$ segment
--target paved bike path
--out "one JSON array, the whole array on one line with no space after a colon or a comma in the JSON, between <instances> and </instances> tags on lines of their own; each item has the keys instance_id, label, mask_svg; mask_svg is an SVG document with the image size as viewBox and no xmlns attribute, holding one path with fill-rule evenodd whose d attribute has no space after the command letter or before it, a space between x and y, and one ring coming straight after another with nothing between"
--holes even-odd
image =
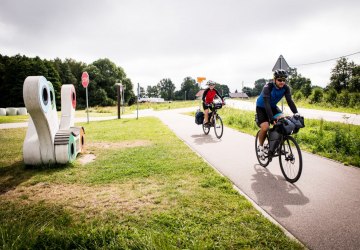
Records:
<instances>
[{"instance_id":1,"label":"paved bike path","mask_svg":"<svg viewBox=\"0 0 360 250\"><path fill-rule=\"evenodd\" d=\"M158 117L181 139L204 158L216 169L231 180L235 185L292 234L310 249L360 249L360 169L346 166L334 161L308 153L303 152L303 171L299 181L294 184L287 183L281 173L278 158L274 159L266 169L257 164L254 146L254 137L225 127L223 136L220 140L216 138L212 127L209 135L204 135L202 127L195 124L193 117L172 111L153 112Z\"/></svg>"}]
</instances>

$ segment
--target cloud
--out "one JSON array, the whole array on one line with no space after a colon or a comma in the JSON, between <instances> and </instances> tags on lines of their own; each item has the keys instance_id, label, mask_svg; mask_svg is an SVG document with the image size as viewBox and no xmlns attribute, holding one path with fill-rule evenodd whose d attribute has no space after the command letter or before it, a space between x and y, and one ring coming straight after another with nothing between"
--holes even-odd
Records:
<instances>
[{"instance_id":1,"label":"cloud","mask_svg":"<svg viewBox=\"0 0 360 250\"><path fill-rule=\"evenodd\" d=\"M154 85L164 78L171 78L179 90L183 78L190 76L194 78L201 75L229 86L232 91L241 89L242 84L251 87L257 78L271 78L271 70L281 53L290 65L294 65L328 59L359 51L360 37L356 24L360 23L359 1L344 0L340 3L334 0L324 1L286 1L282 0L268 1L263 0L245 1L228 0L172 1L159 0L145 1L140 0L126 1L105 0L100 2L93 0L64 1L46 0L1 0L0 5L0 43L1 53L9 55L22 54L50 59L58 57L63 59L69 58L90 63L100 58L108 58L123 68L134 84L138 82L143 85ZM333 63L298 67L299 73L311 79L314 84L326 86ZM349 59L358 60L358 56Z\"/></svg>"}]
</instances>

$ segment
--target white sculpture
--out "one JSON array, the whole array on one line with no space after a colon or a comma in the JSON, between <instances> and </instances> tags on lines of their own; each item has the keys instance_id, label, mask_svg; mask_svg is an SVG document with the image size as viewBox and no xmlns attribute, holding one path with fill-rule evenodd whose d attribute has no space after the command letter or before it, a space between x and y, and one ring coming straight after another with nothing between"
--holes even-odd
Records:
<instances>
[{"instance_id":1,"label":"white sculpture","mask_svg":"<svg viewBox=\"0 0 360 250\"><path fill-rule=\"evenodd\" d=\"M55 92L52 84L42 76L30 76L25 79L23 89L23 96L26 108L30 116L28 124L28 128L23 146L23 151L24 163L28 165L54 164L57 163L64 164L72 161L76 158L77 154L83 151L84 145L84 136L85 132L83 127L74 127L74 121L76 102L76 97L74 85L63 85L61 89L61 120L59 124L57 113L55 98Z\"/></svg>"}]
</instances>

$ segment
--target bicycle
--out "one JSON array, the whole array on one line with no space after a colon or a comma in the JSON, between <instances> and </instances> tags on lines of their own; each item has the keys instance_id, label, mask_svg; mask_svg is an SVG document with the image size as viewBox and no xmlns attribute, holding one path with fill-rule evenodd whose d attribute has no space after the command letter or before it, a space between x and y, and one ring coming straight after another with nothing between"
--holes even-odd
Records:
<instances>
[{"instance_id":1,"label":"bicycle","mask_svg":"<svg viewBox=\"0 0 360 250\"><path fill-rule=\"evenodd\" d=\"M268 130L266 136L263 146L264 154L261 156L259 155L258 140L260 130L257 132L255 140L255 148L256 154L259 164L263 167L267 167L274 157L279 157L279 162L282 174L288 182L293 183L299 180L302 172L302 154L299 146L295 139L290 134L298 132L301 127L304 127L303 118L301 116L302 121L302 125L292 123L288 119L284 118L279 119L277 123L272 128ZM293 128L288 128L284 127L284 123L289 123L292 127L291 123L293 124ZM299 119L293 117L290 119Z\"/></svg>"},{"instance_id":2,"label":"bicycle","mask_svg":"<svg viewBox=\"0 0 360 250\"><path fill-rule=\"evenodd\" d=\"M209 107L211 111L209 114L209 119L210 125L208 125L202 124L203 132L204 130L205 135L209 134L211 126L212 127L214 127L214 131L217 138L219 139L222 137L223 133L223 122L220 116L217 112L217 110L222 108L222 103L212 103L210 107Z\"/></svg>"}]
</instances>

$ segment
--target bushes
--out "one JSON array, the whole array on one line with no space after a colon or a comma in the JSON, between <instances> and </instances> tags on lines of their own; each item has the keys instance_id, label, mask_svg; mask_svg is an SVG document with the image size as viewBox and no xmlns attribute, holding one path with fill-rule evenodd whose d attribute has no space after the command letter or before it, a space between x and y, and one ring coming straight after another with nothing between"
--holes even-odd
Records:
<instances>
[{"instance_id":1,"label":"bushes","mask_svg":"<svg viewBox=\"0 0 360 250\"><path fill-rule=\"evenodd\" d=\"M334 104L336 103L337 95L337 93L335 89L332 88L328 90L325 94L324 98L325 102L329 103Z\"/></svg>"},{"instance_id":2,"label":"bushes","mask_svg":"<svg viewBox=\"0 0 360 250\"><path fill-rule=\"evenodd\" d=\"M348 107L349 105L350 98L349 93L346 89L345 91L342 91L337 97L337 101L335 102L341 106Z\"/></svg>"},{"instance_id":3,"label":"bushes","mask_svg":"<svg viewBox=\"0 0 360 250\"><path fill-rule=\"evenodd\" d=\"M293 96L294 100L297 101L305 98L304 97L304 96L302 92L300 91L298 91L294 93Z\"/></svg>"},{"instance_id":4,"label":"bushes","mask_svg":"<svg viewBox=\"0 0 360 250\"><path fill-rule=\"evenodd\" d=\"M349 106L354 108L358 107L356 108L360 108L360 93L353 93L349 95L351 96L350 97Z\"/></svg>"},{"instance_id":5,"label":"bushes","mask_svg":"<svg viewBox=\"0 0 360 250\"><path fill-rule=\"evenodd\" d=\"M320 88L314 88L312 91L312 93L309 98L310 99L310 103L320 103L322 101L323 95L323 90Z\"/></svg>"},{"instance_id":6,"label":"bushes","mask_svg":"<svg viewBox=\"0 0 360 250\"><path fill-rule=\"evenodd\" d=\"M338 94L334 88L327 89L323 89L319 87L315 87L312 91L311 95L310 95L307 100L301 91L296 91L293 95L293 99L297 102L304 100L306 105L308 103L312 104L316 104L320 107L330 108L348 108L355 109L360 108L360 92L349 92L348 90L344 90ZM355 113L359 113L356 110ZM348 112L347 110L343 112Z\"/></svg>"}]
</instances>

